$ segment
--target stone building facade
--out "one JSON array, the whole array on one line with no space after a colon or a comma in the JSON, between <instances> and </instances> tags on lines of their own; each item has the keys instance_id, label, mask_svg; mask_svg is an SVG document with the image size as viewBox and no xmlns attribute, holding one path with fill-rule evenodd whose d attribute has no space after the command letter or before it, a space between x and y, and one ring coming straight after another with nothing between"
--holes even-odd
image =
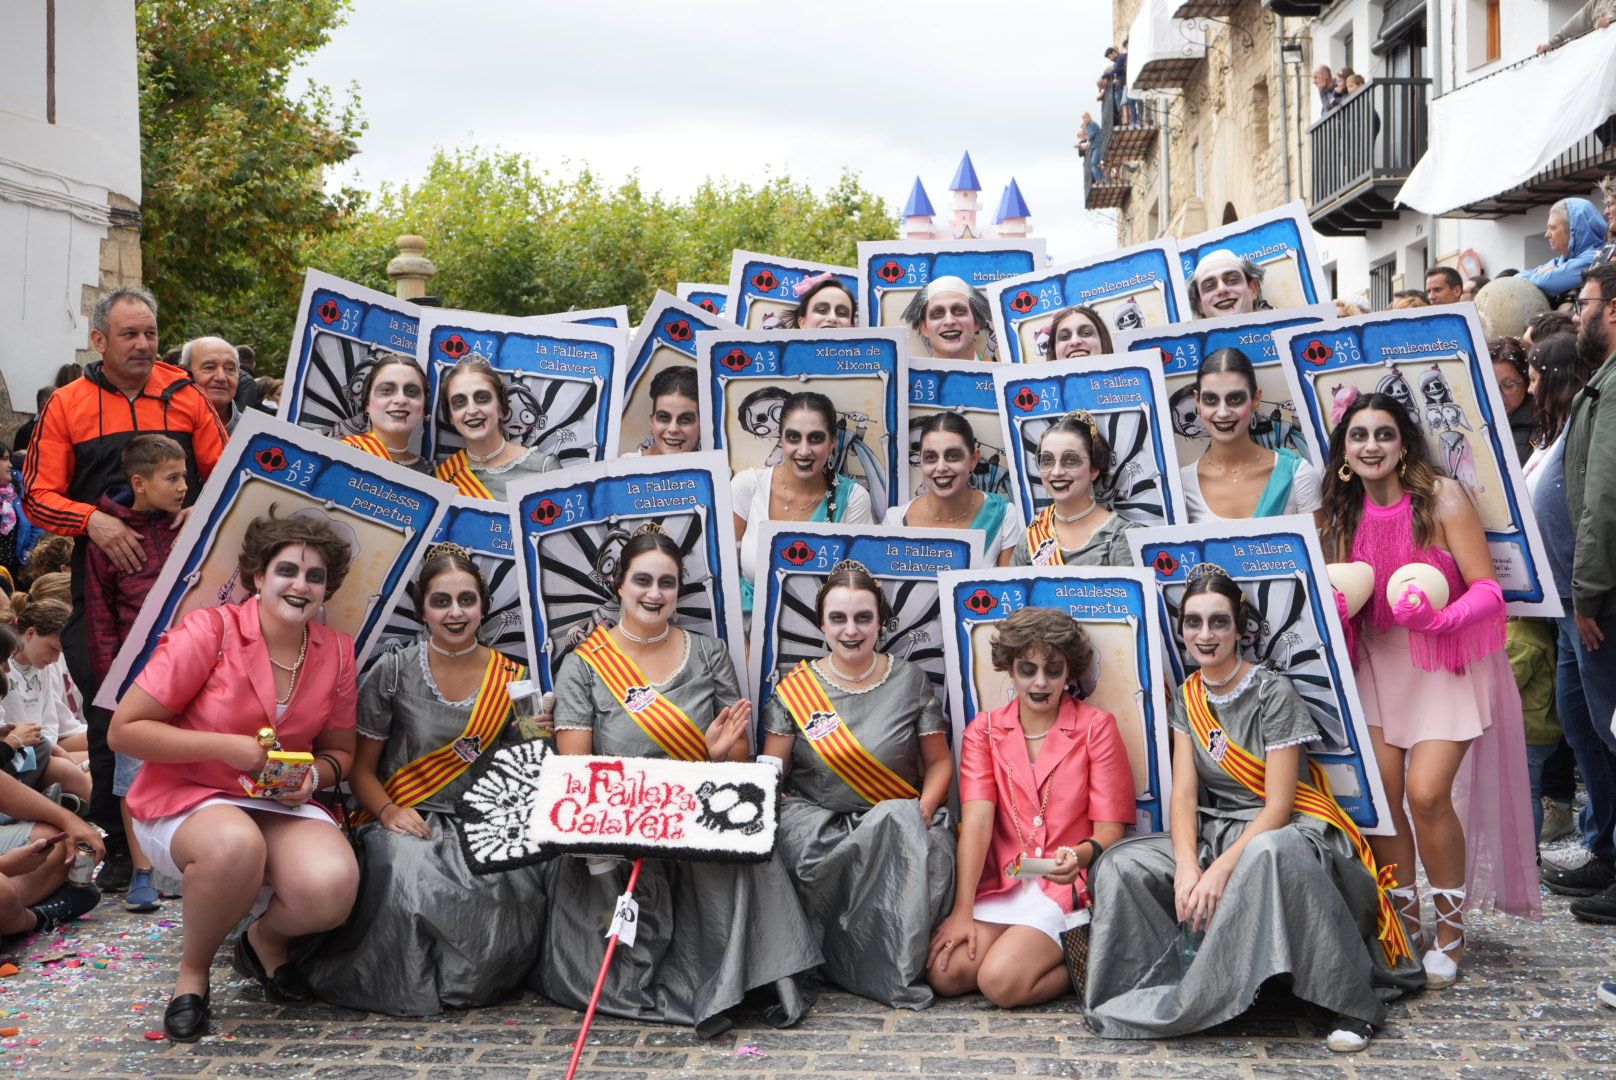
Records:
<instances>
[{"instance_id":1,"label":"stone building facade","mask_svg":"<svg viewBox=\"0 0 1616 1080\"><path fill-rule=\"evenodd\" d=\"M1282 60L1278 38L1299 31L1307 20L1286 19L1258 0L1115 0L1114 21L1117 41L1133 36L1147 42L1144 56L1130 40L1129 80L1156 83L1159 88L1135 93L1147 102L1146 121L1157 129L1154 147L1131 169L1118 175L1131 180L1133 190L1118 216L1118 244L1140 243L1164 234L1187 236L1300 198L1305 185L1306 129L1311 122L1307 64ZM1204 44L1198 51L1185 31L1197 31ZM1141 21L1155 19L1155 27L1145 27Z\"/></svg>"}]
</instances>

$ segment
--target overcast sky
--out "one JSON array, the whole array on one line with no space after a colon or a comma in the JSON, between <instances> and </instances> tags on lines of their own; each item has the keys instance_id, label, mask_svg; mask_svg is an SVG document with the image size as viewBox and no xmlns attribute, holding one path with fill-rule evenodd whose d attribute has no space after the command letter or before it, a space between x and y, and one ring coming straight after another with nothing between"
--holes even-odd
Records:
<instances>
[{"instance_id":1,"label":"overcast sky","mask_svg":"<svg viewBox=\"0 0 1616 1080\"><path fill-rule=\"evenodd\" d=\"M1034 233L1046 238L1057 262L1115 247L1112 217L1083 209L1080 161L1073 147L1079 114L1091 108L1111 31L1108 0L1038 0L1004 8L979 2L766 4L739 0L597 0L587 3L533 3L528 0L356 0L350 18L302 74L339 92L355 82L369 128L344 179L368 188L419 179L435 149L476 146L520 151L552 170L583 161L614 184L636 170L644 186L675 196L688 193L707 175L755 182L783 172L823 190L848 168L898 210L918 173L941 217L949 204L948 184L963 150L969 149L982 184L983 222L990 222L1004 186L1014 175L1031 210Z\"/></svg>"}]
</instances>

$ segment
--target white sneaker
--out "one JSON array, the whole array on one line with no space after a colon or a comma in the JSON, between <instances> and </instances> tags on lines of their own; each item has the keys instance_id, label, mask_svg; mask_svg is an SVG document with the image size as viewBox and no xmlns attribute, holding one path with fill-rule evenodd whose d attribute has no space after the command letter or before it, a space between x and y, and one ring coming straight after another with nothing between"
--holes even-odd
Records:
<instances>
[{"instance_id":1,"label":"white sneaker","mask_svg":"<svg viewBox=\"0 0 1616 1080\"><path fill-rule=\"evenodd\" d=\"M1352 1053L1361 1052L1369 1046L1373 1031L1372 1026L1367 1023L1344 1016L1336 1016L1336 1028L1331 1031L1326 1040L1327 1049L1339 1053Z\"/></svg>"}]
</instances>

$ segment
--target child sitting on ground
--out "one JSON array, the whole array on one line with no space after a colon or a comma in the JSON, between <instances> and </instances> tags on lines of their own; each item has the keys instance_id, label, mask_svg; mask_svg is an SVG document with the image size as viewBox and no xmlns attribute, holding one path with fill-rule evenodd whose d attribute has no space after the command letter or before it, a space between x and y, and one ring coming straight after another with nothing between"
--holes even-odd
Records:
<instances>
[{"instance_id":1,"label":"child sitting on ground","mask_svg":"<svg viewBox=\"0 0 1616 1080\"><path fill-rule=\"evenodd\" d=\"M71 615L70 604L55 598L41 599L32 592L14 597L15 625L22 642L10 659L9 692L0 704L0 714L12 729L7 741L34 747L37 768L18 769L13 758L13 770L19 779L48 794L53 786L65 798L58 800L78 812L87 808L91 790L90 778L80 766L81 758L69 752L67 746L85 747L84 724L73 711L68 700L66 667L61 658L60 635Z\"/></svg>"},{"instance_id":2,"label":"child sitting on ground","mask_svg":"<svg viewBox=\"0 0 1616 1080\"><path fill-rule=\"evenodd\" d=\"M86 627L92 668L98 683L104 680L122 642L126 638L174 543L175 517L182 508L187 489L185 453L178 443L166 435L146 434L136 436L124 450L122 464L129 488L121 487L101 497L97 506L139 534L145 562L136 574L124 574L97 545L88 545L84 595ZM151 861L139 848L126 805L122 810L133 870L124 902L128 911L151 912L159 907L159 893L151 882ZM118 753L113 792L122 801L139 772L140 761Z\"/></svg>"}]
</instances>

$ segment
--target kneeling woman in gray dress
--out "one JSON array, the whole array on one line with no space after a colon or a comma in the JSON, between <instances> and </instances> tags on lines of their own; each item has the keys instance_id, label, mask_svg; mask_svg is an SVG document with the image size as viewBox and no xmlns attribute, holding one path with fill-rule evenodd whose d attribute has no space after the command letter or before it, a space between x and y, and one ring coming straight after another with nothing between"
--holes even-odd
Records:
<instances>
[{"instance_id":1,"label":"kneeling woman in gray dress","mask_svg":"<svg viewBox=\"0 0 1616 1080\"><path fill-rule=\"evenodd\" d=\"M947 720L922 668L877 650L880 634L892 615L889 602L865 566L848 560L833 567L817 594L816 615L830 654L813 662L802 661L781 680L765 709L766 752L784 763L787 795L779 809L779 856L791 877L825 959L824 976L842 988L894 1007L925 1008L934 998L924 973L930 933L947 910L953 882L954 840L942 808L953 778L953 758L947 740Z\"/></svg>"},{"instance_id":2,"label":"kneeling woman in gray dress","mask_svg":"<svg viewBox=\"0 0 1616 1080\"><path fill-rule=\"evenodd\" d=\"M1316 724L1287 678L1243 661L1237 648L1247 613L1241 589L1220 567L1205 564L1192 570L1180 615L1180 634L1191 659L1199 665L1174 697L1169 719L1174 732L1170 832L1127 840L1106 853L1091 877L1095 900L1086 1007L1088 1024L1103 1037L1160 1038L1203 1030L1245 1012L1268 978L1287 975L1294 995L1338 1014L1326 1045L1337 1052L1362 1051L1385 1014L1385 1001L1424 984L1423 970L1410 951L1401 922L1379 884L1381 876L1365 839L1335 801L1321 767L1307 758L1305 747L1320 738Z\"/></svg>"},{"instance_id":3,"label":"kneeling woman in gray dress","mask_svg":"<svg viewBox=\"0 0 1616 1080\"><path fill-rule=\"evenodd\" d=\"M350 784L359 808L353 819L362 877L358 899L349 922L324 940L304 968L318 997L339 1006L410 1017L492 1004L520 989L539 947L546 906L540 865L474 876L461 847L458 799L470 782L472 761L521 737L511 717L508 683L525 677L525 667L478 643L477 632L491 604L487 585L467 550L451 543L430 548L413 589L419 619L428 630L425 640L380 658L366 676L360 691L357 728L359 737Z\"/></svg>"},{"instance_id":4,"label":"kneeling woman in gray dress","mask_svg":"<svg viewBox=\"0 0 1616 1080\"><path fill-rule=\"evenodd\" d=\"M751 715L724 643L671 624L682 585L681 550L667 535L653 528L630 537L618 560L615 583L623 620L611 629L601 626L562 662L555 684L554 720L557 748L561 753L694 760L743 760L748 752L747 730ZM635 945L617 948L599 1002L601 1012L635 1020L688 1024L707 1037L731 1026L725 1012L752 990L766 988L773 993L763 1018L779 1027L800 1021L809 1004L798 989L795 977L821 964L821 956L781 861L747 864L645 860L635 891L639 912ZM616 899L625 889L630 865L563 856L549 861L551 907L542 959L530 984L559 1004L582 1009L589 1001L606 946L604 934ZM678 723L642 726L649 705L630 713L624 697L642 697L648 687Z\"/></svg>"}]
</instances>

